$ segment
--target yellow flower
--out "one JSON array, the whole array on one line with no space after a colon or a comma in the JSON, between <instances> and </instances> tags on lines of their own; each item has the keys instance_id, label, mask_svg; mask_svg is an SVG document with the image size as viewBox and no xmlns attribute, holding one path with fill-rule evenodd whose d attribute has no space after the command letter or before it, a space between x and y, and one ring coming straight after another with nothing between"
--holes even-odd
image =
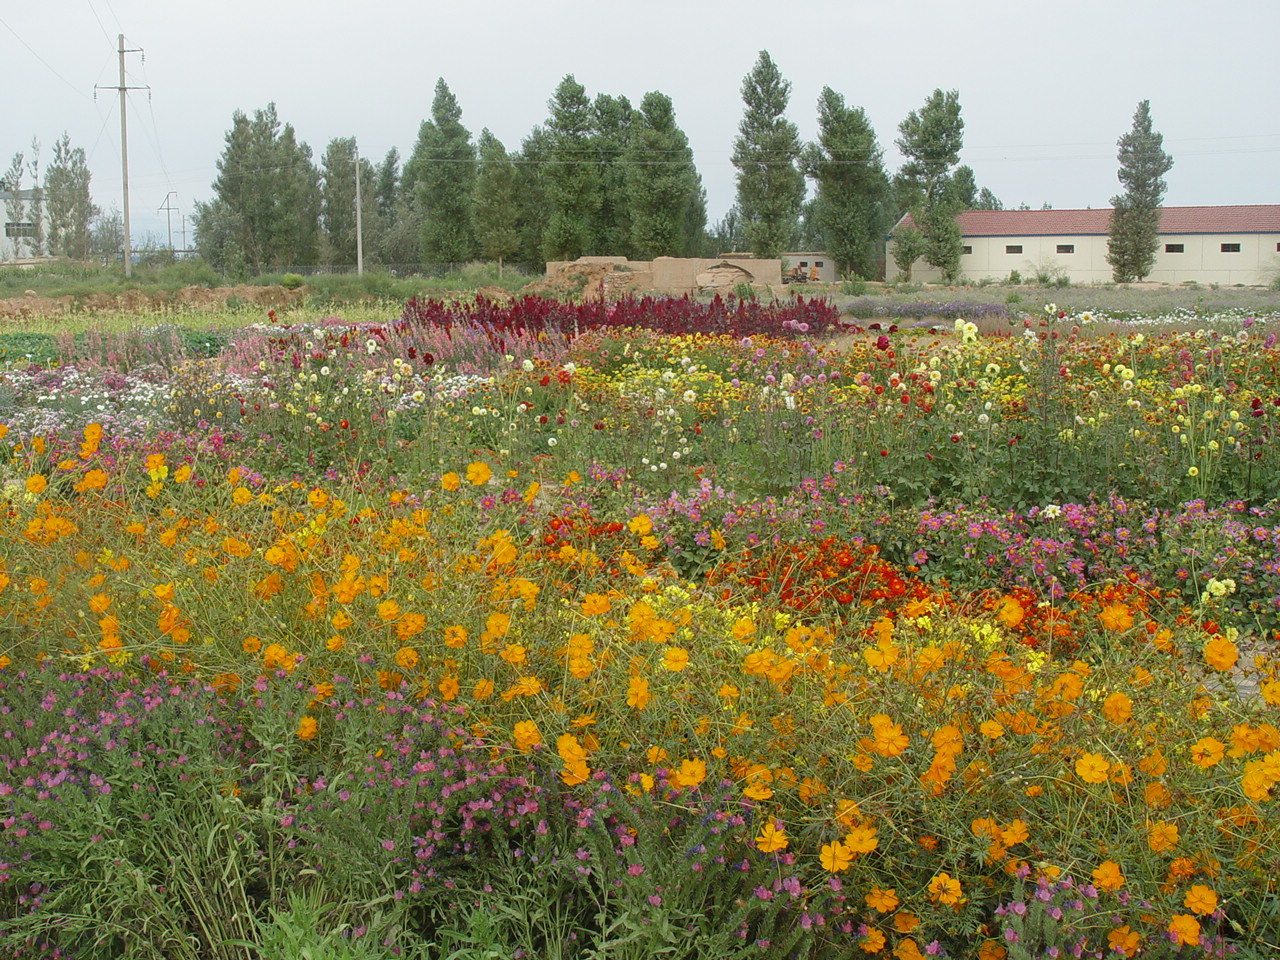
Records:
<instances>
[{"instance_id":1,"label":"yellow flower","mask_svg":"<svg viewBox=\"0 0 1280 960\"><path fill-rule=\"evenodd\" d=\"M652 529L652 523L649 517L645 514L640 514L629 521L627 525L629 530L639 536L643 537L649 534Z\"/></svg>"},{"instance_id":2,"label":"yellow flower","mask_svg":"<svg viewBox=\"0 0 1280 960\"><path fill-rule=\"evenodd\" d=\"M938 874L930 880L928 887L931 900L948 906L955 906L962 902L962 889L959 881L953 878L948 874L944 872Z\"/></svg>"},{"instance_id":3,"label":"yellow flower","mask_svg":"<svg viewBox=\"0 0 1280 960\"><path fill-rule=\"evenodd\" d=\"M296 734L299 739L306 740L312 739L316 736L318 727L317 720L313 717L308 715L301 718Z\"/></svg>"},{"instance_id":4,"label":"yellow flower","mask_svg":"<svg viewBox=\"0 0 1280 960\"><path fill-rule=\"evenodd\" d=\"M864 897L865 903L871 909L884 913L889 913L895 910L900 902L895 888L882 889L874 885Z\"/></svg>"},{"instance_id":5,"label":"yellow flower","mask_svg":"<svg viewBox=\"0 0 1280 960\"><path fill-rule=\"evenodd\" d=\"M1104 890L1117 890L1124 884L1126 879L1122 873L1118 864L1110 860L1105 860L1097 868L1092 871L1092 879L1097 887Z\"/></svg>"},{"instance_id":6,"label":"yellow flower","mask_svg":"<svg viewBox=\"0 0 1280 960\"><path fill-rule=\"evenodd\" d=\"M479 486L488 482L492 475L492 471L486 463L477 461L470 464L466 470L466 478L468 482L475 486Z\"/></svg>"},{"instance_id":7,"label":"yellow flower","mask_svg":"<svg viewBox=\"0 0 1280 960\"><path fill-rule=\"evenodd\" d=\"M679 672L684 670L688 663L689 657L688 651L682 648L674 647L668 647L665 652L663 658L663 667L667 670L674 672Z\"/></svg>"},{"instance_id":8,"label":"yellow flower","mask_svg":"<svg viewBox=\"0 0 1280 960\"><path fill-rule=\"evenodd\" d=\"M626 704L638 711L644 710L650 699L647 680L642 677L631 677L628 682Z\"/></svg>"},{"instance_id":9,"label":"yellow flower","mask_svg":"<svg viewBox=\"0 0 1280 960\"><path fill-rule=\"evenodd\" d=\"M1184 945L1195 946L1199 944L1200 924L1195 918L1187 914L1178 914L1172 918L1167 928L1169 933L1173 934L1175 942L1180 946Z\"/></svg>"},{"instance_id":10,"label":"yellow flower","mask_svg":"<svg viewBox=\"0 0 1280 960\"><path fill-rule=\"evenodd\" d=\"M835 841L822 846L820 853L820 863L824 870L834 873L841 872L849 868L854 858L853 852L840 841Z\"/></svg>"},{"instance_id":11,"label":"yellow flower","mask_svg":"<svg viewBox=\"0 0 1280 960\"><path fill-rule=\"evenodd\" d=\"M671 773L670 780L673 786L682 787L695 787L701 784L705 778L706 774L705 762L697 758L683 760L678 771Z\"/></svg>"},{"instance_id":12,"label":"yellow flower","mask_svg":"<svg viewBox=\"0 0 1280 960\"><path fill-rule=\"evenodd\" d=\"M1098 615L1099 621L1105 629L1117 632L1125 632L1133 626L1133 616L1128 606L1121 603L1110 603Z\"/></svg>"},{"instance_id":13,"label":"yellow flower","mask_svg":"<svg viewBox=\"0 0 1280 960\"><path fill-rule=\"evenodd\" d=\"M513 728L513 737L516 748L522 752L527 752L541 742L541 735L535 722L530 720L518 721Z\"/></svg>"},{"instance_id":14,"label":"yellow flower","mask_svg":"<svg viewBox=\"0 0 1280 960\"><path fill-rule=\"evenodd\" d=\"M1148 821L1148 830L1147 845L1152 852L1158 853L1171 851L1177 845L1179 832L1177 824L1165 821Z\"/></svg>"},{"instance_id":15,"label":"yellow flower","mask_svg":"<svg viewBox=\"0 0 1280 960\"><path fill-rule=\"evenodd\" d=\"M985 738L995 740L1003 736L1005 729L1000 723L993 720L986 720L979 726L979 730Z\"/></svg>"},{"instance_id":16,"label":"yellow flower","mask_svg":"<svg viewBox=\"0 0 1280 960\"><path fill-rule=\"evenodd\" d=\"M589 616L593 616L603 614L608 612L610 608L610 602L606 596L596 593L588 593L583 599L581 605L581 610L584 615Z\"/></svg>"},{"instance_id":17,"label":"yellow flower","mask_svg":"<svg viewBox=\"0 0 1280 960\"><path fill-rule=\"evenodd\" d=\"M441 476L441 487L444 491L451 492L458 490L461 484L459 475L455 472L447 472Z\"/></svg>"},{"instance_id":18,"label":"yellow flower","mask_svg":"<svg viewBox=\"0 0 1280 960\"><path fill-rule=\"evenodd\" d=\"M25 482L25 488L28 493L35 495L42 493L47 488L47 478L42 474L36 474L27 478Z\"/></svg>"},{"instance_id":19,"label":"yellow flower","mask_svg":"<svg viewBox=\"0 0 1280 960\"><path fill-rule=\"evenodd\" d=\"M844 839L844 843L852 853L857 854L869 853L878 848L878 840L875 828L865 825L852 827Z\"/></svg>"},{"instance_id":20,"label":"yellow flower","mask_svg":"<svg viewBox=\"0 0 1280 960\"><path fill-rule=\"evenodd\" d=\"M1197 884L1190 887L1184 898L1184 905L1193 913L1203 916L1211 915L1217 908L1218 900L1216 893L1206 885Z\"/></svg>"},{"instance_id":21,"label":"yellow flower","mask_svg":"<svg viewBox=\"0 0 1280 960\"><path fill-rule=\"evenodd\" d=\"M1238 660L1238 651L1236 645L1225 637L1215 636L1204 644L1203 654L1204 662L1214 669L1220 671L1230 670Z\"/></svg>"},{"instance_id":22,"label":"yellow flower","mask_svg":"<svg viewBox=\"0 0 1280 960\"><path fill-rule=\"evenodd\" d=\"M789 843L783 828L777 826L771 821L765 824L760 833L755 839L755 845L761 852L771 853L786 849Z\"/></svg>"},{"instance_id":23,"label":"yellow flower","mask_svg":"<svg viewBox=\"0 0 1280 960\"><path fill-rule=\"evenodd\" d=\"M883 949L886 944L886 939L884 935L880 930L873 928L869 928L866 933L859 941L859 948L863 951L869 954L879 953Z\"/></svg>"},{"instance_id":24,"label":"yellow flower","mask_svg":"<svg viewBox=\"0 0 1280 960\"><path fill-rule=\"evenodd\" d=\"M1203 769L1216 765L1222 760L1226 749L1225 744L1213 737L1201 737L1190 749L1192 762Z\"/></svg>"},{"instance_id":25,"label":"yellow flower","mask_svg":"<svg viewBox=\"0 0 1280 960\"><path fill-rule=\"evenodd\" d=\"M1076 760L1075 771L1083 782L1096 784L1105 782L1111 765L1099 754L1085 752Z\"/></svg>"},{"instance_id":26,"label":"yellow flower","mask_svg":"<svg viewBox=\"0 0 1280 960\"><path fill-rule=\"evenodd\" d=\"M1127 695L1119 691L1115 691L1104 700L1102 710L1104 716L1113 723L1120 724L1130 719L1132 715L1132 701Z\"/></svg>"},{"instance_id":27,"label":"yellow flower","mask_svg":"<svg viewBox=\"0 0 1280 960\"><path fill-rule=\"evenodd\" d=\"M411 670L418 662L419 656L415 649L411 647L402 647L396 653L394 657L394 661L402 670Z\"/></svg>"}]
</instances>

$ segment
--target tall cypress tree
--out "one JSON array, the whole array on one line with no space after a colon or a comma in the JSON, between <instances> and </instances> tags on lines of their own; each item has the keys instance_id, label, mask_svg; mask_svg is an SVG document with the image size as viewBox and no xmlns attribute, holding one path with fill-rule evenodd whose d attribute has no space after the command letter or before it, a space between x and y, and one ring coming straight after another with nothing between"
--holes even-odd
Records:
<instances>
[{"instance_id":1,"label":"tall cypress tree","mask_svg":"<svg viewBox=\"0 0 1280 960\"><path fill-rule=\"evenodd\" d=\"M1134 115L1132 129L1118 140L1119 179L1125 188L1125 193L1112 198L1113 211L1110 218L1107 259L1116 282L1140 280L1149 274L1154 264L1158 243L1160 208L1166 188L1163 176L1172 168L1173 160L1162 148L1163 136L1153 130L1148 100L1139 103Z\"/></svg>"},{"instance_id":2,"label":"tall cypress tree","mask_svg":"<svg viewBox=\"0 0 1280 960\"><path fill-rule=\"evenodd\" d=\"M746 238L752 252L761 257L778 257L795 236L805 191L804 176L798 164L801 152L797 128L785 118L791 86L782 76L766 50L761 52L753 70L743 81L742 92L745 108L731 160L737 169L737 204L740 209Z\"/></svg>"},{"instance_id":3,"label":"tall cypress tree","mask_svg":"<svg viewBox=\"0 0 1280 960\"><path fill-rule=\"evenodd\" d=\"M873 129L862 107L848 107L843 97L828 87L824 87L818 101L819 138L806 152L806 165L818 188L814 206L814 215L824 248L842 271L851 271L868 278L874 276L877 262L883 251L883 236L886 225L889 183L883 167L882 154Z\"/></svg>"},{"instance_id":4,"label":"tall cypress tree","mask_svg":"<svg viewBox=\"0 0 1280 960\"><path fill-rule=\"evenodd\" d=\"M423 123L413 155L405 168L404 178L422 217L419 255L424 263L456 263L470 261L476 254L472 209L476 169L476 150L469 133L461 123L462 109L443 78L438 78L432 104L432 119Z\"/></svg>"},{"instance_id":5,"label":"tall cypress tree","mask_svg":"<svg viewBox=\"0 0 1280 960\"><path fill-rule=\"evenodd\" d=\"M594 128L592 139L600 169L601 202L596 214L592 232L591 253L598 255L631 256L631 231L627 171L624 161L631 138L635 112L627 97L598 94L593 105Z\"/></svg>"}]
</instances>

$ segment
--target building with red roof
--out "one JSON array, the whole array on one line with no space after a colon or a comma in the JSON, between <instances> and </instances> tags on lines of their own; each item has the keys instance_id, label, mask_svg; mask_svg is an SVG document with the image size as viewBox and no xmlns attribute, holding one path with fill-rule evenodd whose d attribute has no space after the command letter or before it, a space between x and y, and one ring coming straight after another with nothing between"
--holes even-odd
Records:
<instances>
[{"instance_id":1,"label":"building with red roof","mask_svg":"<svg viewBox=\"0 0 1280 960\"><path fill-rule=\"evenodd\" d=\"M958 215L964 245L959 267L966 281L1007 280L1015 273L1025 280L1050 281L1064 279L1083 284L1109 282L1114 278L1106 257L1110 208L1077 210L969 210ZM1230 285L1268 285L1280 277L1280 204L1269 205L1162 207L1156 262L1146 280L1167 283L1195 283ZM941 271L918 259L912 269L912 279L928 282L941 281ZM893 265L893 237L888 241L887 262ZM908 213L895 228L913 225Z\"/></svg>"}]
</instances>

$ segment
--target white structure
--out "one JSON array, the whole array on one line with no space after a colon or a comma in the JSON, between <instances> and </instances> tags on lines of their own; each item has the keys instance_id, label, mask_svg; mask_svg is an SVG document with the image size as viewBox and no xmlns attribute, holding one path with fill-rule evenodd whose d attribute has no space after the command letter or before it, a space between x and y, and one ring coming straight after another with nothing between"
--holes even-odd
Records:
<instances>
[{"instance_id":1,"label":"white structure","mask_svg":"<svg viewBox=\"0 0 1280 960\"><path fill-rule=\"evenodd\" d=\"M1007 280L1015 270L1025 281L1040 277L1064 277L1081 284L1113 281L1113 272L1106 259L1110 207L1095 210L967 211L957 217L964 239L959 273L970 282L986 279ZM1280 276L1280 204L1272 205L1183 207L1162 207L1159 240L1154 267L1145 280L1172 284L1192 282L1228 285L1268 285ZM918 259L912 269L912 279L928 282L941 281L941 271ZM890 238L887 251L888 262L892 265L894 244ZM909 213L898 225L911 225Z\"/></svg>"},{"instance_id":2,"label":"white structure","mask_svg":"<svg viewBox=\"0 0 1280 960\"><path fill-rule=\"evenodd\" d=\"M41 256L43 251L35 249L37 239L45 235L41 219L43 211L38 190L9 190L4 181L0 181L0 215L3 219L4 229L0 237L0 261Z\"/></svg>"}]
</instances>

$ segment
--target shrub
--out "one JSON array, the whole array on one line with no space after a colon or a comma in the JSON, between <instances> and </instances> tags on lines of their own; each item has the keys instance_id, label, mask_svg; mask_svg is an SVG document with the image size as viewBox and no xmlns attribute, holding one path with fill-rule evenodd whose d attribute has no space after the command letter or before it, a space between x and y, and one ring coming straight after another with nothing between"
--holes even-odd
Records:
<instances>
[{"instance_id":1,"label":"shrub","mask_svg":"<svg viewBox=\"0 0 1280 960\"><path fill-rule=\"evenodd\" d=\"M304 283L304 279L301 275L293 273L286 273L281 278L280 284L287 290L295 290L301 287Z\"/></svg>"}]
</instances>

